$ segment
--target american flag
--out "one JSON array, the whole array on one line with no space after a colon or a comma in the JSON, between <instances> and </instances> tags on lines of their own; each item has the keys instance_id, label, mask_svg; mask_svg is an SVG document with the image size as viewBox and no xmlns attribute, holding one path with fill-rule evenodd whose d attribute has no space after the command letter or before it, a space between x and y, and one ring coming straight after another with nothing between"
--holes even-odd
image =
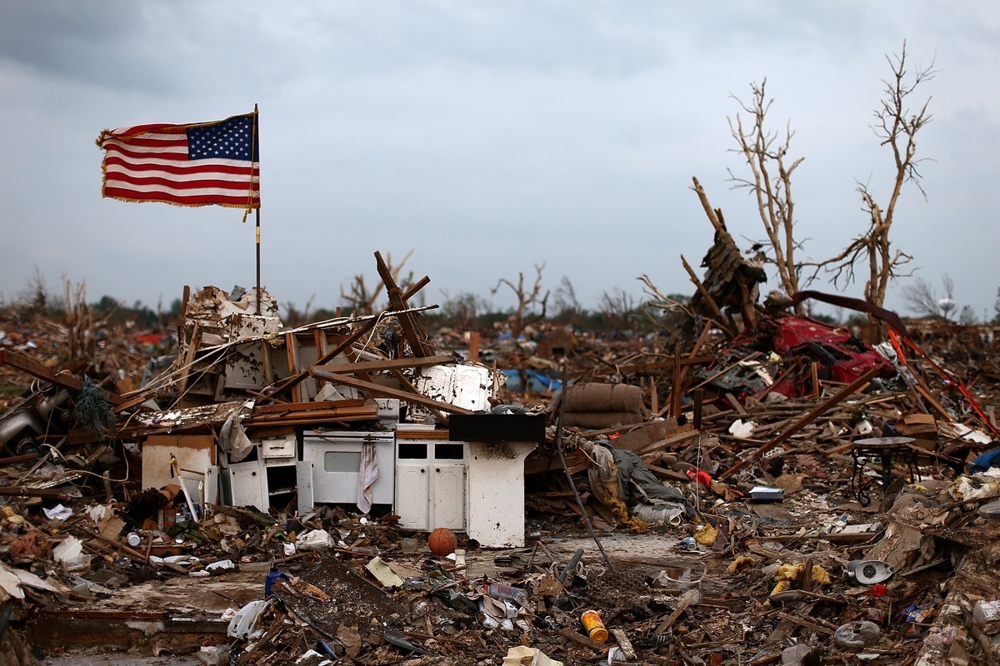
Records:
<instances>
[{"instance_id":1,"label":"american flag","mask_svg":"<svg viewBox=\"0 0 1000 666\"><path fill-rule=\"evenodd\" d=\"M103 130L96 143L105 153L102 166L104 174L103 196L133 202L161 202L186 206L219 205L250 210L260 206L259 174L259 150L256 113L231 117L217 122L184 125L154 124Z\"/></svg>"}]
</instances>

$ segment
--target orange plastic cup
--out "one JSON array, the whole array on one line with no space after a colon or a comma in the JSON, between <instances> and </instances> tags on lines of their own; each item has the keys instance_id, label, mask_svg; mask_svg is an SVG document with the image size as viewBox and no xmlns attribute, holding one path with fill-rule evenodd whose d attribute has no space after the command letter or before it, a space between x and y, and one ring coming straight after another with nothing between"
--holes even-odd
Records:
<instances>
[{"instance_id":1,"label":"orange plastic cup","mask_svg":"<svg viewBox=\"0 0 1000 666\"><path fill-rule=\"evenodd\" d=\"M593 610L589 610L584 612L581 618L582 623L589 637L593 640L599 643L603 643L607 641L608 637L608 632L603 623L597 611Z\"/></svg>"}]
</instances>

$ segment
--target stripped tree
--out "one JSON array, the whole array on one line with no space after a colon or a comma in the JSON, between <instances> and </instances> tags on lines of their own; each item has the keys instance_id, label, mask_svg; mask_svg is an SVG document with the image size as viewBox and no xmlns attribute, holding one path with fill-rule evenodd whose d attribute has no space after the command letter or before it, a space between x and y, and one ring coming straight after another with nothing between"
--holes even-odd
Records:
<instances>
[{"instance_id":1,"label":"stripped tree","mask_svg":"<svg viewBox=\"0 0 1000 666\"><path fill-rule=\"evenodd\" d=\"M503 285L508 286L513 292L518 301L511 323L511 335L516 340L525 328L545 318L549 291L545 292L544 296L541 295L542 283L542 274L545 266L544 262L541 266L535 264L536 276L534 284L530 289L525 287L523 272L519 272L517 285L511 281L504 278L499 279L497 285L490 291L495 296ZM537 305L541 306L541 312L533 315L528 315L532 305Z\"/></svg>"},{"instance_id":2,"label":"stripped tree","mask_svg":"<svg viewBox=\"0 0 1000 666\"><path fill-rule=\"evenodd\" d=\"M742 154L750 171L750 178L738 176L729 168L728 172L735 188L746 188L755 197L756 207L767 237L763 245L770 248L770 252L765 252L766 261L776 266L779 282L789 297L800 290L800 267L796 262L795 252L802 246L794 237L794 206L791 187L791 175L805 158L799 157L786 164L793 132L787 124L783 135L777 131L768 130L765 126L766 117L774 100L766 97L766 77L760 84L750 83L751 97L749 104L732 95L749 118L749 124L745 127L741 113L728 119L730 130L738 145L733 151Z\"/></svg>"},{"instance_id":3,"label":"stripped tree","mask_svg":"<svg viewBox=\"0 0 1000 666\"><path fill-rule=\"evenodd\" d=\"M821 263L831 272L834 285L846 285L854 281L856 264L867 261L868 276L865 288L865 300L877 306L883 306L888 281L911 274L900 269L912 260L912 256L891 247L890 233L898 200L904 183L913 183L926 199L926 194L920 184L921 175L917 168L924 159L916 159L916 134L933 119L928 112L929 96L914 114L909 107L912 95L921 84L932 79L936 73L932 64L924 68L919 67L911 73L907 69L905 40L900 55L886 57L891 69L891 77L883 81L885 85L883 98L874 112L875 121L872 127L881 144L888 146L892 153L895 167L893 186L884 208L878 204L867 183L858 182L858 188L869 222L868 230L858 237L839 255Z\"/></svg>"}]
</instances>

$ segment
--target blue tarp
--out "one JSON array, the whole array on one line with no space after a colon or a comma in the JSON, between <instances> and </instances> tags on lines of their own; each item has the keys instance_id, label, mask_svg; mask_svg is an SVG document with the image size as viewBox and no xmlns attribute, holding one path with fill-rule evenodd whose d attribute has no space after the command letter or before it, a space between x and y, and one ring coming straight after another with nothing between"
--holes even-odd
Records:
<instances>
[{"instance_id":1,"label":"blue tarp","mask_svg":"<svg viewBox=\"0 0 1000 666\"><path fill-rule=\"evenodd\" d=\"M511 392L519 393L524 391L521 374L523 372L527 378L527 388L528 392L542 393L549 391L556 391L562 388L562 384L561 380L549 377L543 373L538 371L530 370L505 369L500 371L506 376L506 389Z\"/></svg>"}]
</instances>

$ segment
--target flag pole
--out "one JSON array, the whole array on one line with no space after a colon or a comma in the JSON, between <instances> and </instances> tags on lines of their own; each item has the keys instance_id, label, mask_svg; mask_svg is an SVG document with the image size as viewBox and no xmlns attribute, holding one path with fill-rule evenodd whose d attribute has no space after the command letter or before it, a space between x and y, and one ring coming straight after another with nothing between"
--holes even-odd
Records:
<instances>
[{"instance_id":1,"label":"flag pole","mask_svg":"<svg viewBox=\"0 0 1000 666\"><path fill-rule=\"evenodd\" d=\"M262 316L261 307L261 265L260 261L261 253L260 205L259 200L255 211L256 223L256 298L257 302L256 307L258 316ZM258 116L258 106L255 102L254 114L253 133L251 144L251 192L253 186L252 179L254 155L254 147L259 140L256 134L258 130L257 124Z\"/></svg>"},{"instance_id":2,"label":"flag pole","mask_svg":"<svg viewBox=\"0 0 1000 666\"><path fill-rule=\"evenodd\" d=\"M257 304L257 314L262 316L261 307L261 269L260 265L261 247L260 239L261 235L260 224L260 205L256 209L256 282Z\"/></svg>"}]
</instances>

